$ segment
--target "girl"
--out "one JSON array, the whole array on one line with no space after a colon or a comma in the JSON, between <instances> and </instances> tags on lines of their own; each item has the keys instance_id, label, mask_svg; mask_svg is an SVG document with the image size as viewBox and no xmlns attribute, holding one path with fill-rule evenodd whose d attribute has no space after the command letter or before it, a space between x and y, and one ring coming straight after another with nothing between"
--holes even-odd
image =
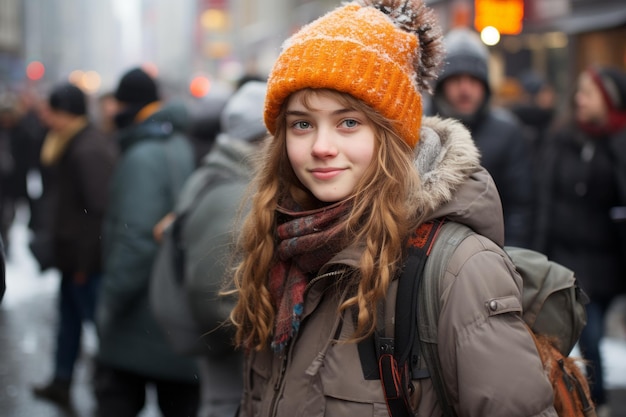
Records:
<instances>
[{"instance_id":1,"label":"girl","mask_svg":"<svg viewBox=\"0 0 626 417\"><path fill-rule=\"evenodd\" d=\"M550 387L531 337L521 320L521 281L501 249L503 238L502 211L493 181L480 166L478 153L467 131L456 122L433 119L422 121L421 93L437 67L440 56L440 34L433 16L421 1L360 1L342 6L305 27L287 41L269 77L264 119L273 140L269 141L255 183L256 191L239 240L241 260L233 275L239 301L230 316L236 327L236 343L245 350L244 391L239 416L388 416L380 380L366 373L359 345L372 336L383 312L385 296L402 266L408 237L421 222L444 216L468 225L481 234L462 243L450 263L443 284L438 346L448 391L459 416L555 416ZM422 417L442 415L429 379L413 381L412 410ZM485 308L487 300L502 299L496 312Z\"/></svg>"}]
</instances>

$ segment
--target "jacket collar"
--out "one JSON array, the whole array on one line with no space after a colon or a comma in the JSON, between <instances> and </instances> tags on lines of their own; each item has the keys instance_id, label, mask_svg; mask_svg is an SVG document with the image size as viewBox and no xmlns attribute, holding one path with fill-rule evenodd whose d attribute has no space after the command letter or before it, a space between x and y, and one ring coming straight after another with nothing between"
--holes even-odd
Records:
<instances>
[{"instance_id":1,"label":"jacket collar","mask_svg":"<svg viewBox=\"0 0 626 417\"><path fill-rule=\"evenodd\" d=\"M493 179L480 164L480 154L468 130L459 122L452 119L443 119L436 117L424 118L420 141L416 147L415 164L422 180L421 198L430 213L429 219L445 216L452 220L465 224L477 232L484 235L500 245L504 243L504 225L500 198Z\"/></svg>"}]
</instances>

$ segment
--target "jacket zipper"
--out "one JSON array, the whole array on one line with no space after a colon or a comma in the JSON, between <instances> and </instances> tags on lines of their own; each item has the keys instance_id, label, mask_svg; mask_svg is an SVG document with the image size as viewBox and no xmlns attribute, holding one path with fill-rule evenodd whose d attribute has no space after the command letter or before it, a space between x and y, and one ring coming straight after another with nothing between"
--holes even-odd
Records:
<instances>
[{"instance_id":1,"label":"jacket zipper","mask_svg":"<svg viewBox=\"0 0 626 417\"><path fill-rule=\"evenodd\" d=\"M285 377L289 356L291 352L290 347L295 343L295 339L287 345L281 359L281 362L279 376L274 384L274 392L270 408L269 416L275 416L277 403L279 395L283 388L284 387ZM345 272L345 270L334 270L315 277L306 286L304 292L304 299L307 293L313 285L323 279L339 275ZM297 338L300 335L296 335Z\"/></svg>"},{"instance_id":2,"label":"jacket zipper","mask_svg":"<svg viewBox=\"0 0 626 417\"><path fill-rule=\"evenodd\" d=\"M306 295L308 291L309 291L311 287L321 280L326 278L343 274L346 270L334 270L315 277L305 286L304 293L304 298L306 298Z\"/></svg>"}]
</instances>

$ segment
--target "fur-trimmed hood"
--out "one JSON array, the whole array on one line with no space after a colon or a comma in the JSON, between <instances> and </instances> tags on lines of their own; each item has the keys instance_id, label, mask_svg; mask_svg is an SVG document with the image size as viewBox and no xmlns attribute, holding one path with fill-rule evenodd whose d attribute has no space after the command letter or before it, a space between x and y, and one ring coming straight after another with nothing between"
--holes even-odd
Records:
<instances>
[{"instance_id":1,"label":"fur-trimmed hood","mask_svg":"<svg viewBox=\"0 0 626 417\"><path fill-rule=\"evenodd\" d=\"M420 174L422 185L420 200L427 205L428 219L445 216L450 219L464 224L502 246L504 242L504 227L502 209L499 195L493 180L486 170L480 166L480 155L468 130L459 122L453 119L443 119L436 117L424 117L419 141L415 149L415 164Z\"/></svg>"}]
</instances>

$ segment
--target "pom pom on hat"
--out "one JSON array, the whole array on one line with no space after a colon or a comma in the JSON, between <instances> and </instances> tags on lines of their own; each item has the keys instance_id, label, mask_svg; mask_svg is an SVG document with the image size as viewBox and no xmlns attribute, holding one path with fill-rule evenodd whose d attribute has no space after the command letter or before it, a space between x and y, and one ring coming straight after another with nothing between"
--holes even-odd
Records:
<instances>
[{"instance_id":1,"label":"pom pom on hat","mask_svg":"<svg viewBox=\"0 0 626 417\"><path fill-rule=\"evenodd\" d=\"M86 98L82 90L75 86L69 83L60 85L53 89L49 97L49 102L50 108L59 111L63 111L74 115L81 116L86 115L87 111Z\"/></svg>"},{"instance_id":2,"label":"pom pom on hat","mask_svg":"<svg viewBox=\"0 0 626 417\"><path fill-rule=\"evenodd\" d=\"M123 103L145 105L159 100L158 89L155 80L140 68L134 68L125 73L121 79L114 95L117 100Z\"/></svg>"},{"instance_id":3,"label":"pom pom on hat","mask_svg":"<svg viewBox=\"0 0 626 417\"><path fill-rule=\"evenodd\" d=\"M277 117L285 100L293 93L303 89L330 89L346 93L363 101L392 122L397 132L408 145L413 146L418 142L422 115L421 90L428 90L428 78L434 78L442 56L441 33L433 13L419 0L361 0L347 4L332 11L304 27L284 43L282 52L275 63L269 77L264 116L265 123L270 133L275 134Z\"/></svg>"}]
</instances>

